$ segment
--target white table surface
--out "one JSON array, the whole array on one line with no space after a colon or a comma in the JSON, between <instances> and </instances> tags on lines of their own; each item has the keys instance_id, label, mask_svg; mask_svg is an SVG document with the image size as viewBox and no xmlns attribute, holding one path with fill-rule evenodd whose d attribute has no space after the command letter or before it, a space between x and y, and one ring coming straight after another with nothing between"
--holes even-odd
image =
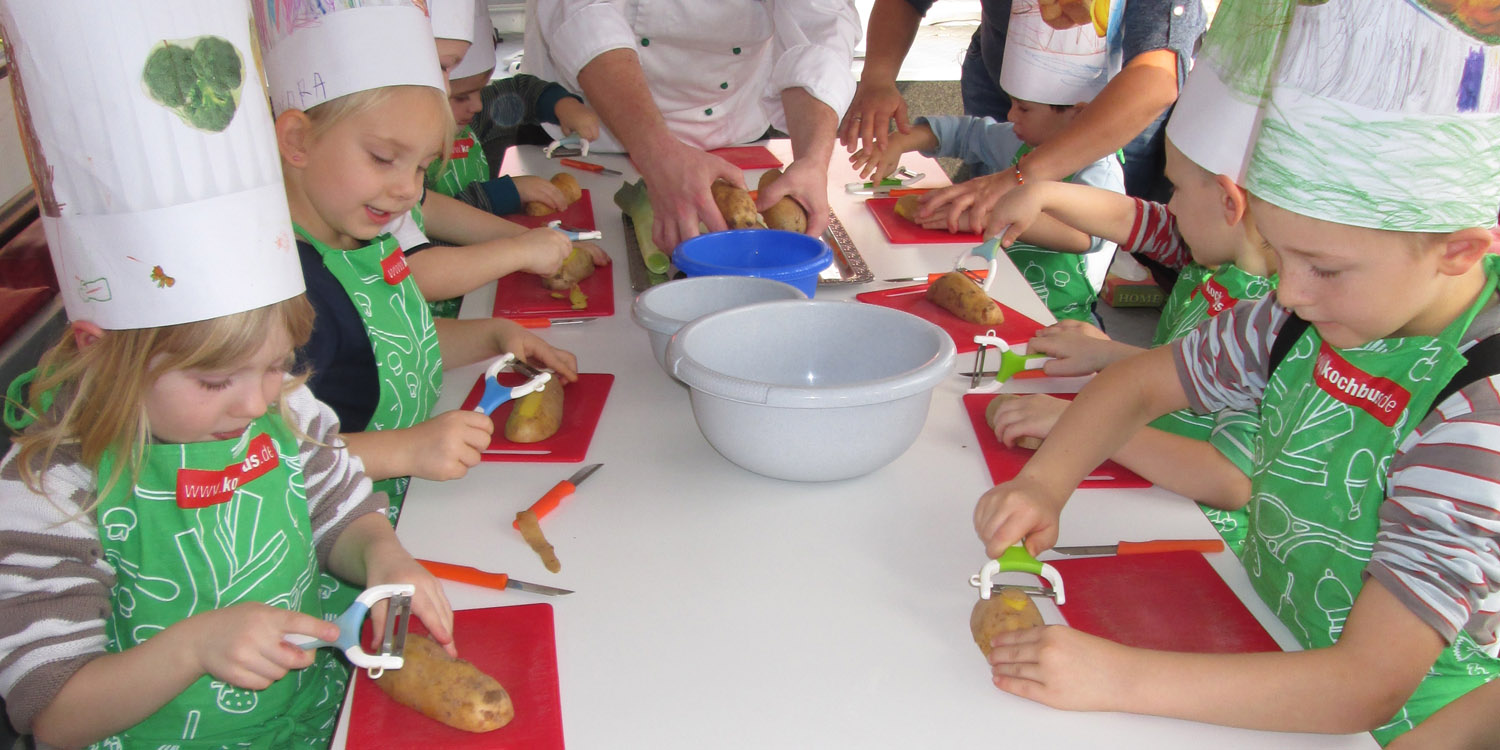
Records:
<instances>
[{"instance_id":1,"label":"white table surface","mask_svg":"<svg viewBox=\"0 0 1500 750\"><path fill-rule=\"evenodd\" d=\"M972 528L972 507L991 482L961 401L967 381L956 376L935 390L927 422L912 449L885 467L861 478L829 483L795 483L758 476L729 463L707 444L694 423L686 388L664 375L651 355L646 333L632 322L620 214L611 201L620 178L571 171L591 193L602 244L615 260L616 314L593 323L543 330L548 341L577 353L581 370L617 376L585 462L605 465L543 522L564 567L552 575L509 525L516 514L581 465L549 463L481 463L460 481L412 481L397 533L413 554L576 590L558 598L444 583L456 609L549 602L553 607L565 741L575 749L834 748L954 748L1010 745L1058 748L1375 748L1370 735L1327 736L1258 732L1130 714L1062 712L997 691L967 627L976 592L967 582L986 559ZM1166 490L1079 490L1063 514L1060 544L1212 536L1213 528L1192 503ZM843 194L842 183L856 179L838 148L829 174L833 207L878 279L949 269L960 245L890 246L859 199ZM1288 632L1260 602L1234 556L1222 552L1208 558L1283 647L1296 648ZM994 296L1035 319L1052 320L1010 264L1003 264ZM447 370L439 410L457 408L483 367ZM511 151L503 172L551 175L560 169L532 147ZM463 317L488 316L495 288L490 283L465 299ZM820 286L817 298L852 299L857 292L899 286L877 282L860 286ZM937 163L909 154L905 164L930 175L923 184L947 183ZM636 175L624 156L590 155L592 161ZM1063 621L1050 602L1040 603L1048 622ZM333 747L343 748L347 706ZM789 146L781 141L771 149L789 161ZM960 354L959 370L967 369L973 357Z\"/></svg>"}]
</instances>

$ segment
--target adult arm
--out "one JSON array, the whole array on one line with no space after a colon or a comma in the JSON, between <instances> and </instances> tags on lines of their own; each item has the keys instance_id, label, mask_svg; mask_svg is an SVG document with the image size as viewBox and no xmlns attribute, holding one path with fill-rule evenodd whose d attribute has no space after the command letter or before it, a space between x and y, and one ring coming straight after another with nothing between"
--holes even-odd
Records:
<instances>
[{"instance_id":1,"label":"adult arm","mask_svg":"<svg viewBox=\"0 0 1500 750\"><path fill-rule=\"evenodd\" d=\"M896 79L902 64L911 47L925 11L907 0L876 0L870 14L867 26L865 57L860 79L853 98L839 130L839 140L851 154L859 147L885 146L892 120L901 134L910 132L907 106L896 86Z\"/></svg>"}]
</instances>

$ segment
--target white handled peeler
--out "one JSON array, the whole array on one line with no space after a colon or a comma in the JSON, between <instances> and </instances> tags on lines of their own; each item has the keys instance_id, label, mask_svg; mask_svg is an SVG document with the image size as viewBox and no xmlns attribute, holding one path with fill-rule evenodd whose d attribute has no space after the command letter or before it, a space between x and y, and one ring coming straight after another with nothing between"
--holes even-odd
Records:
<instances>
[{"instance_id":1,"label":"white handled peeler","mask_svg":"<svg viewBox=\"0 0 1500 750\"><path fill-rule=\"evenodd\" d=\"M1027 551L1024 546L1018 544L1009 548L999 558L986 562L978 574L971 577L970 584L978 588L980 599L989 599L994 588L993 577L1001 572L1014 572L1025 573L1041 577L1049 586L1033 592L1032 587L1019 587L1027 592L1053 597L1058 605L1065 604L1065 598L1062 578L1054 566L1039 561Z\"/></svg>"},{"instance_id":2,"label":"white handled peeler","mask_svg":"<svg viewBox=\"0 0 1500 750\"><path fill-rule=\"evenodd\" d=\"M547 223L547 227L561 232L567 236L569 240L573 241L596 240L602 239L602 232L597 230L585 231L570 229L565 229L561 227L561 220L553 220Z\"/></svg>"},{"instance_id":3,"label":"white handled peeler","mask_svg":"<svg viewBox=\"0 0 1500 750\"><path fill-rule=\"evenodd\" d=\"M975 365L971 375L970 392L979 393L989 393L998 391L1013 376L1024 371L1039 370L1052 358L1041 354L1019 354L1013 351L1007 341L995 335L995 331L991 329L984 335L974 336L973 341L979 345L975 355ZM985 375L984 365L986 351L991 348L999 349L1001 360L992 382L981 385L980 381Z\"/></svg>"},{"instance_id":4,"label":"white handled peeler","mask_svg":"<svg viewBox=\"0 0 1500 750\"><path fill-rule=\"evenodd\" d=\"M581 138L577 132L554 140L543 149L544 156L549 159L555 157L588 156L590 142Z\"/></svg>"},{"instance_id":5,"label":"white handled peeler","mask_svg":"<svg viewBox=\"0 0 1500 750\"><path fill-rule=\"evenodd\" d=\"M334 621L341 628L337 641L329 642L298 634L285 635L285 641L307 650L328 647L340 648L355 666L367 669L372 679L379 678L385 669L401 669L404 665L404 647L411 610L411 599L416 588L411 584L385 584L371 587L362 592L343 614ZM373 605L383 599L389 599L379 653L372 654L365 652L360 644L360 632L367 614Z\"/></svg>"},{"instance_id":6,"label":"white handled peeler","mask_svg":"<svg viewBox=\"0 0 1500 750\"><path fill-rule=\"evenodd\" d=\"M494 361L485 371L484 390L474 411L489 415L505 402L516 399L541 389L552 379L552 373L534 368L521 361L512 353L507 353ZM525 376L529 379L520 385L512 387L502 386L496 378L500 372L507 369L513 370Z\"/></svg>"}]
</instances>

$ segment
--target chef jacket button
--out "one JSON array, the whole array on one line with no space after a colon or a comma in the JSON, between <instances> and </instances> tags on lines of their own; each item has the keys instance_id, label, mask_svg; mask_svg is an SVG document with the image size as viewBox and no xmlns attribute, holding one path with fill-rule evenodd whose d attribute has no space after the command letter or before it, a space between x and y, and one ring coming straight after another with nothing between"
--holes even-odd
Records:
<instances>
[{"instance_id":1,"label":"chef jacket button","mask_svg":"<svg viewBox=\"0 0 1500 750\"><path fill-rule=\"evenodd\" d=\"M720 87L722 89L727 89L729 86L728 82L721 82Z\"/></svg>"},{"instance_id":2,"label":"chef jacket button","mask_svg":"<svg viewBox=\"0 0 1500 750\"><path fill-rule=\"evenodd\" d=\"M710 116L714 113L712 108L709 108L704 110L704 114Z\"/></svg>"},{"instance_id":3,"label":"chef jacket button","mask_svg":"<svg viewBox=\"0 0 1500 750\"><path fill-rule=\"evenodd\" d=\"M741 53L741 49L740 47L736 47L732 49L732 53L736 55L742 54Z\"/></svg>"},{"instance_id":4,"label":"chef jacket button","mask_svg":"<svg viewBox=\"0 0 1500 750\"><path fill-rule=\"evenodd\" d=\"M649 46L650 42L649 38L642 38L640 43L642 47Z\"/></svg>"}]
</instances>

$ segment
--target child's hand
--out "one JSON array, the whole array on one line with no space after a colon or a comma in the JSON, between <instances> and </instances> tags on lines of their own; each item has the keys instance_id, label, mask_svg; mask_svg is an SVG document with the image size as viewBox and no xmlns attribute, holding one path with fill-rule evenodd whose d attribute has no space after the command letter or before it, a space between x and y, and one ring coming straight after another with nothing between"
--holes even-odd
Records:
<instances>
[{"instance_id":1,"label":"child's hand","mask_svg":"<svg viewBox=\"0 0 1500 750\"><path fill-rule=\"evenodd\" d=\"M565 382L573 382L577 380L577 358L570 352L553 347L544 340L513 321L496 319L502 327L499 334L500 350L511 353L532 366L550 369Z\"/></svg>"},{"instance_id":2,"label":"child's hand","mask_svg":"<svg viewBox=\"0 0 1500 750\"><path fill-rule=\"evenodd\" d=\"M411 475L435 481L444 481L464 477L467 471L481 460L481 451L489 445L494 427L493 422L487 415L467 410L454 410L439 414L408 429L411 433L412 467Z\"/></svg>"},{"instance_id":3,"label":"child's hand","mask_svg":"<svg viewBox=\"0 0 1500 750\"><path fill-rule=\"evenodd\" d=\"M548 180L540 177L528 175L513 176L512 178L523 204L531 202L543 203L556 211L562 211L567 205L567 200L560 190Z\"/></svg>"},{"instance_id":4,"label":"child's hand","mask_svg":"<svg viewBox=\"0 0 1500 750\"><path fill-rule=\"evenodd\" d=\"M996 486L983 494L977 503L974 518L975 529L986 548L987 556L997 558L1008 548L1024 539L1028 551L1035 555L1050 548L1056 543L1061 509L1067 498L1067 494L1057 498L1038 482L1026 475L1024 468L1022 474L1010 481Z\"/></svg>"},{"instance_id":5,"label":"child's hand","mask_svg":"<svg viewBox=\"0 0 1500 750\"><path fill-rule=\"evenodd\" d=\"M524 258L519 270L543 276L548 276L558 271L572 250L572 243L563 232L548 228L533 228L512 239L517 245Z\"/></svg>"},{"instance_id":6,"label":"child's hand","mask_svg":"<svg viewBox=\"0 0 1500 750\"><path fill-rule=\"evenodd\" d=\"M559 123L565 135L577 133L585 140L592 142L598 138L600 121L597 114L585 104L571 97L562 97L555 106L555 113Z\"/></svg>"},{"instance_id":7,"label":"child's hand","mask_svg":"<svg viewBox=\"0 0 1500 750\"><path fill-rule=\"evenodd\" d=\"M242 689L263 690L292 670L306 668L313 663L315 653L286 642L283 637L290 634L304 635L328 641L336 640L340 630L335 624L304 613L292 611L256 602L247 602L195 615L181 622L190 649L204 673Z\"/></svg>"},{"instance_id":8,"label":"child's hand","mask_svg":"<svg viewBox=\"0 0 1500 750\"><path fill-rule=\"evenodd\" d=\"M598 245L591 242L574 242L573 246L583 250L588 253L595 266L605 266L610 264L611 260L607 253Z\"/></svg>"},{"instance_id":9,"label":"child's hand","mask_svg":"<svg viewBox=\"0 0 1500 750\"><path fill-rule=\"evenodd\" d=\"M1047 625L1003 633L994 638L988 659L991 664L994 684L1003 691L1059 709L1079 711L1106 711L1121 710L1121 698L1128 692L1123 687L1123 678L1131 668L1133 649L1060 625Z\"/></svg>"},{"instance_id":10,"label":"child's hand","mask_svg":"<svg viewBox=\"0 0 1500 750\"><path fill-rule=\"evenodd\" d=\"M1043 329L1036 334L1028 344L1028 352L1045 354L1054 358L1044 364L1043 371L1050 376L1075 376L1095 373L1116 361L1140 352L1139 348L1111 340L1101 331L1091 324L1068 320Z\"/></svg>"},{"instance_id":11,"label":"child's hand","mask_svg":"<svg viewBox=\"0 0 1500 750\"><path fill-rule=\"evenodd\" d=\"M998 440L1008 447L1014 446L1016 440L1026 437L1046 438L1070 402L1049 395L1035 394L1004 402L995 410L994 431Z\"/></svg>"},{"instance_id":12,"label":"child's hand","mask_svg":"<svg viewBox=\"0 0 1500 750\"><path fill-rule=\"evenodd\" d=\"M1036 221L1043 211L1043 206L1035 186L1021 185L1004 193L984 217L981 232L984 237L1000 236L1002 246L1008 248Z\"/></svg>"},{"instance_id":13,"label":"child's hand","mask_svg":"<svg viewBox=\"0 0 1500 750\"><path fill-rule=\"evenodd\" d=\"M850 156L850 162L863 180L877 182L892 174L899 166L900 158L903 152L894 148L885 147L878 143L873 142L867 144Z\"/></svg>"},{"instance_id":14,"label":"child's hand","mask_svg":"<svg viewBox=\"0 0 1500 750\"><path fill-rule=\"evenodd\" d=\"M434 641L443 646L450 656L458 657L453 635L453 611L440 582L424 568L398 543L392 541L371 546L366 555L366 586L395 583L412 583L416 589L412 598L412 611L427 628ZM382 600L371 607L370 618L373 623L384 623L388 601ZM381 636L377 624L372 645L377 647Z\"/></svg>"}]
</instances>

